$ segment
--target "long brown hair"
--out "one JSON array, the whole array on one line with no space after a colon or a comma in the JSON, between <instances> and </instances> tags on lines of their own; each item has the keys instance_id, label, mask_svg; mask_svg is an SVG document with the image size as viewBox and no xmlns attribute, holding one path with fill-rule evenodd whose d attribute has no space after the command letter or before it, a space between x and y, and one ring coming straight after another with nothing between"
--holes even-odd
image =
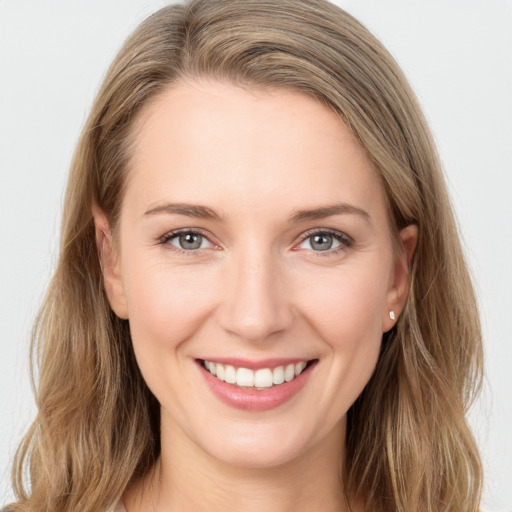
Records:
<instances>
[{"instance_id":1,"label":"long brown hair","mask_svg":"<svg viewBox=\"0 0 512 512\"><path fill-rule=\"evenodd\" d=\"M380 358L373 377L349 412L343 484L347 495L362 497L370 511L478 511L483 474L476 446L464 416L479 387L482 367L481 335L474 295L432 137L417 102L399 67L379 42L356 19L324 0L193 0L185 4L166 7L149 17L129 38L111 66L96 99L74 155L65 200L59 261L33 332L33 352L38 371L36 399L38 415L17 452L12 481L18 501L9 508L25 512L99 512L113 505L133 478L145 474L159 456L159 406L142 379L133 354L128 323L114 316L105 297L91 210L93 203L102 207L115 231L130 157L133 122L144 107L161 92L183 78L213 78L243 86L289 88L314 97L333 110L354 133L376 168L388 201L394 231L413 223L419 227L419 240L410 272L409 300L396 326L384 336Z\"/></svg>"}]
</instances>

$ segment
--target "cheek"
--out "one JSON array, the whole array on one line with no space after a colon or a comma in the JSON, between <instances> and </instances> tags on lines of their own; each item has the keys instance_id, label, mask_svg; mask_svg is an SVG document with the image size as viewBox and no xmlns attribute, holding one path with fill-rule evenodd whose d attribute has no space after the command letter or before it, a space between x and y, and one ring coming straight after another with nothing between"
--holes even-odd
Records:
<instances>
[{"instance_id":1,"label":"cheek","mask_svg":"<svg viewBox=\"0 0 512 512\"><path fill-rule=\"evenodd\" d=\"M329 269L329 272L321 273L310 278L308 286L301 287L301 292L296 296L304 315L333 347L343 344L357 344L366 338L375 339L380 339L382 332L381 318L386 296L388 281L386 273L370 272L368 268L351 267L342 269Z\"/></svg>"},{"instance_id":2,"label":"cheek","mask_svg":"<svg viewBox=\"0 0 512 512\"><path fill-rule=\"evenodd\" d=\"M164 264L146 264L142 261L134 260L123 274L130 277L125 281L125 291L127 299L131 333L136 351L138 347L144 346L145 349L164 350L175 348L182 342L190 338L210 313L214 299L213 295L215 288L212 284L213 274L206 268L202 271L192 267L175 267Z\"/></svg>"},{"instance_id":3,"label":"cheek","mask_svg":"<svg viewBox=\"0 0 512 512\"><path fill-rule=\"evenodd\" d=\"M326 424L332 425L344 416L369 381L374 370L379 356L382 338L382 310L386 294L388 281L386 272L370 272L352 267L343 270L339 269L324 276L318 275L312 280L307 292L302 292L298 299L301 303L300 309L315 333L320 336L327 349L327 356L323 368L326 378L315 392L322 397L317 406L326 411Z\"/></svg>"}]
</instances>

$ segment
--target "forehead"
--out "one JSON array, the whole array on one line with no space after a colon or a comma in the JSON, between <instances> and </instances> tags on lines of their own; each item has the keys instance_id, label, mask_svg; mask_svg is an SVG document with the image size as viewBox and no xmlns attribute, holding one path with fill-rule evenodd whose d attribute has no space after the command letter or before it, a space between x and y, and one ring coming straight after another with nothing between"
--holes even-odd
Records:
<instances>
[{"instance_id":1,"label":"forehead","mask_svg":"<svg viewBox=\"0 0 512 512\"><path fill-rule=\"evenodd\" d=\"M266 90L241 88L221 82L186 82L169 88L152 102L141 114L136 125L127 191L127 195L137 195L137 207L143 208L156 201L163 200L211 204L217 200L227 200L230 206L247 208L292 207L294 202L313 205L346 201L382 206L384 199L378 178L362 147L336 114L313 98L294 91L279 89Z\"/></svg>"}]
</instances>

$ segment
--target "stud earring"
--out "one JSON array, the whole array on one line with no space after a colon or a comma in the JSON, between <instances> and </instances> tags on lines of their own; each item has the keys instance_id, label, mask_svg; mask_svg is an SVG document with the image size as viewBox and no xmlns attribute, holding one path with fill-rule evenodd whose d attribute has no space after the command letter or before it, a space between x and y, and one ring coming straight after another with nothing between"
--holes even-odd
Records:
<instances>
[{"instance_id":1,"label":"stud earring","mask_svg":"<svg viewBox=\"0 0 512 512\"><path fill-rule=\"evenodd\" d=\"M392 309L389 313L389 315L390 319L394 321L395 319L395 314L393 310Z\"/></svg>"}]
</instances>

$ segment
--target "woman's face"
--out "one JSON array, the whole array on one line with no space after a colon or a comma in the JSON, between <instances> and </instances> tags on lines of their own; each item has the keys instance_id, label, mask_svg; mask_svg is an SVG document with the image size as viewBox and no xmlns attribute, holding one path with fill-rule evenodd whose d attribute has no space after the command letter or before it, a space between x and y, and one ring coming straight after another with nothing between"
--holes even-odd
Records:
<instances>
[{"instance_id":1,"label":"woman's face","mask_svg":"<svg viewBox=\"0 0 512 512\"><path fill-rule=\"evenodd\" d=\"M318 445L328 443L333 450L341 450L347 411L369 380L377 361L383 333L393 326L389 311L401 312L407 285L405 257L394 254L385 200L379 181L359 144L335 114L308 96L285 90L248 90L217 82L187 82L170 88L148 107L136 123L134 149L119 224L117 258L104 259L106 287L112 307L119 316L129 319L135 352L142 374L162 408L162 438L174 436L217 459L246 466L271 466L290 461ZM106 220L96 215L100 233ZM407 246L410 236L402 233Z\"/></svg>"}]
</instances>

